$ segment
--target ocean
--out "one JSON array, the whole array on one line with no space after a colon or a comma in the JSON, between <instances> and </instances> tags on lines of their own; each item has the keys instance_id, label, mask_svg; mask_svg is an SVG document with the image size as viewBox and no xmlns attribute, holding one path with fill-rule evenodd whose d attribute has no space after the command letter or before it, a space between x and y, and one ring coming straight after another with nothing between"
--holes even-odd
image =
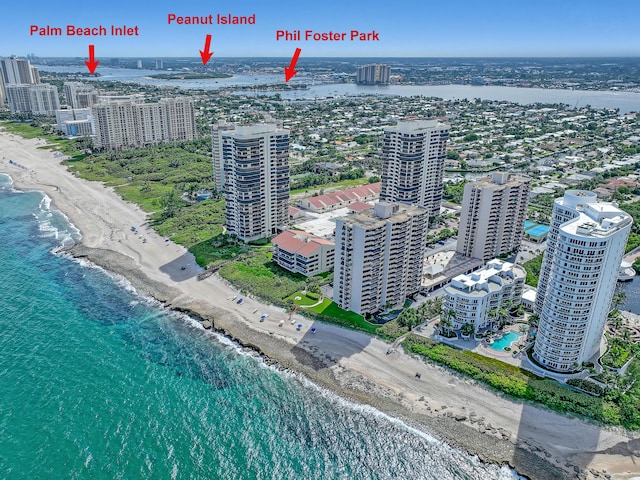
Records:
<instances>
[{"instance_id":1,"label":"ocean","mask_svg":"<svg viewBox=\"0 0 640 480\"><path fill-rule=\"evenodd\" d=\"M509 468L484 463L372 408L348 402L294 374L277 370L220 335L203 330L197 322L166 310L154 300L138 296L126 281L60 253L60 246L79 240L79 234L62 214L52 209L48 198L39 192L16 192L8 176L0 175L0 468L0 478L15 479L50 478L89 479L510 479L519 477Z\"/></svg>"}]
</instances>

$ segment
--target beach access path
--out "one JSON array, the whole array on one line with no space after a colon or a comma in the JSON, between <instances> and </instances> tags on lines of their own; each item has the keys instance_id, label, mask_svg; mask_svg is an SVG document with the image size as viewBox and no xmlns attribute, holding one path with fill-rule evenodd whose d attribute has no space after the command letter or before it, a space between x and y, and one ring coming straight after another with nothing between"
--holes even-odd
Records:
<instances>
[{"instance_id":1,"label":"beach access path","mask_svg":"<svg viewBox=\"0 0 640 480\"><path fill-rule=\"evenodd\" d=\"M239 305L232 298L241 294L216 275L200 281L196 278L200 269L185 249L155 234L147 224L146 214L133 204L123 201L111 188L77 178L61 165L63 157L50 150L39 148L47 145L43 139L26 139L4 132L0 126L0 172L10 174L16 188L41 190L51 198L54 206L68 216L82 234L82 244L72 254L86 257L108 270L126 277L142 293L154 296L169 306L213 319L215 327L241 343L256 349L281 367L302 373L316 383L352 399L378 408L486 460L509 464L531 478L601 478L607 475L616 479L640 478L640 435L596 425L524 403L510 400L436 366L429 365L398 350L387 355L389 344L367 335L294 315L292 325L287 312L243 295L244 301ZM10 159L26 169L9 163Z\"/></svg>"}]
</instances>

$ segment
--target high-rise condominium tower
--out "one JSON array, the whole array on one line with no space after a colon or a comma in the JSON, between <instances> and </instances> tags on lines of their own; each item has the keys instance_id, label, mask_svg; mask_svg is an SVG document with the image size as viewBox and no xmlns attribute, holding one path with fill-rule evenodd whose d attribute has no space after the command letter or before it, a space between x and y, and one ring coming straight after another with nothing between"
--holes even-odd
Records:
<instances>
[{"instance_id":1,"label":"high-rise condominium tower","mask_svg":"<svg viewBox=\"0 0 640 480\"><path fill-rule=\"evenodd\" d=\"M64 87L65 97L70 108L74 109L85 108L89 108L98 102L98 93L94 86L78 82L65 82Z\"/></svg>"},{"instance_id":2,"label":"high-rise condominium tower","mask_svg":"<svg viewBox=\"0 0 640 480\"><path fill-rule=\"evenodd\" d=\"M519 247L523 233L523 227L526 216L531 179L523 175L496 172L491 176L465 185L456 251L464 256L476 258L487 261L514 250Z\"/></svg>"},{"instance_id":3,"label":"high-rise condominium tower","mask_svg":"<svg viewBox=\"0 0 640 480\"><path fill-rule=\"evenodd\" d=\"M57 88L53 85L47 84L10 84L6 86L7 98L11 113L28 113L36 115L42 115L53 116L60 107Z\"/></svg>"},{"instance_id":4,"label":"high-rise condominium tower","mask_svg":"<svg viewBox=\"0 0 640 480\"><path fill-rule=\"evenodd\" d=\"M358 67L356 77L356 83L367 85L382 85L389 84L390 80L390 66L383 64L372 64Z\"/></svg>"},{"instance_id":5,"label":"high-rise condominium tower","mask_svg":"<svg viewBox=\"0 0 640 480\"><path fill-rule=\"evenodd\" d=\"M417 292L421 285L425 247L429 213L425 208L403 204L394 204L380 202L374 206L374 211L348 215L336 220L334 278L334 301L342 308L361 314L371 314L382 310L388 305L394 306L403 304L407 296Z\"/></svg>"},{"instance_id":6,"label":"high-rise condominium tower","mask_svg":"<svg viewBox=\"0 0 640 480\"><path fill-rule=\"evenodd\" d=\"M9 100L9 95L6 88L10 85L35 85L40 83L40 76L37 68L30 65L29 60L20 59L14 55L9 58L0 59L0 107L4 105L4 102ZM14 99L13 107L10 103L10 108L12 112L22 111L29 112L29 109L25 110L22 107L18 108L17 105L22 105L21 101L15 102L16 95L21 95L21 93L14 91L12 95Z\"/></svg>"},{"instance_id":7,"label":"high-rise condominium tower","mask_svg":"<svg viewBox=\"0 0 640 480\"><path fill-rule=\"evenodd\" d=\"M21 59L15 56L11 56L10 58L0 59L0 68L5 86L11 84L35 84L40 83L39 74L36 68L31 66L29 60Z\"/></svg>"},{"instance_id":8,"label":"high-rise condominium tower","mask_svg":"<svg viewBox=\"0 0 640 480\"><path fill-rule=\"evenodd\" d=\"M219 153L223 171L224 183L223 189L226 202L226 227L228 232L245 241L249 241L269 237L279 233L288 222L289 208L289 131L281 128L275 124L259 124L250 126L241 126L221 131L219 139ZM214 162L217 156L214 148Z\"/></svg>"},{"instance_id":9,"label":"high-rise condominium tower","mask_svg":"<svg viewBox=\"0 0 640 480\"><path fill-rule=\"evenodd\" d=\"M108 149L134 148L162 142L191 140L196 137L196 131L193 100L189 97L164 98L156 103L142 103L129 99L110 100L106 99L92 106L92 113L96 134L95 141L96 147Z\"/></svg>"},{"instance_id":10,"label":"high-rise condominium tower","mask_svg":"<svg viewBox=\"0 0 640 480\"><path fill-rule=\"evenodd\" d=\"M382 184L380 201L391 202L401 202L421 206L426 208L430 216L438 216L440 209L440 203L442 195L442 182L444 170L444 162L446 154L446 144L449 133L449 126L434 120L421 120L415 121L398 122L397 126L386 128L384 132Z\"/></svg>"},{"instance_id":11,"label":"high-rise condominium tower","mask_svg":"<svg viewBox=\"0 0 640 480\"><path fill-rule=\"evenodd\" d=\"M633 219L614 204L597 201L596 193L575 190L565 192L564 197L555 201L549 235L541 269L535 308L539 318L539 326L534 347L533 357L548 370L567 373L577 370L582 363L591 359L598 353L607 317L615 289L618 272Z\"/></svg>"}]
</instances>

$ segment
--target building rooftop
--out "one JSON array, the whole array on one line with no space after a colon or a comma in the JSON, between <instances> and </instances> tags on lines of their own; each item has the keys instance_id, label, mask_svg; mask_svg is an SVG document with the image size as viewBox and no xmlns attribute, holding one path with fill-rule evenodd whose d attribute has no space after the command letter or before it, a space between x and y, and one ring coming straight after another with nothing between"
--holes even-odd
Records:
<instances>
[{"instance_id":1,"label":"building rooftop","mask_svg":"<svg viewBox=\"0 0 640 480\"><path fill-rule=\"evenodd\" d=\"M573 208L578 212L579 216L564 223L560 227L563 232L570 234L582 236L604 237L611 235L620 228L632 223L632 217L620 209L616 204L607 202L597 202L595 195L591 192L573 190L566 193L564 199L558 199L555 201L563 201L563 205L565 205Z\"/></svg>"},{"instance_id":2,"label":"building rooftop","mask_svg":"<svg viewBox=\"0 0 640 480\"><path fill-rule=\"evenodd\" d=\"M523 268L515 264L495 259L488 262L485 267L469 274L458 275L451 280L450 284L445 287L448 291L455 290L463 291L470 295L483 296L492 291L499 290L505 283L512 283L517 278L525 278L526 274Z\"/></svg>"},{"instance_id":3,"label":"building rooftop","mask_svg":"<svg viewBox=\"0 0 640 480\"><path fill-rule=\"evenodd\" d=\"M399 203L378 202L373 209L351 213L343 217L342 220L348 223L361 226L366 229L384 226L388 222L397 223L401 223L405 221L411 216L413 216L425 214L426 210L422 207L415 206L407 204Z\"/></svg>"},{"instance_id":4,"label":"building rooftop","mask_svg":"<svg viewBox=\"0 0 640 480\"><path fill-rule=\"evenodd\" d=\"M385 131L412 132L422 132L436 128L449 128L449 125L442 123L437 120L417 120L415 121L398 121L397 126L392 126L385 128Z\"/></svg>"},{"instance_id":5,"label":"building rooftop","mask_svg":"<svg viewBox=\"0 0 640 480\"><path fill-rule=\"evenodd\" d=\"M292 253L297 253L304 256L309 256L324 245L329 246L334 246L334 243L328 240L316 237L315 236L305 232L290 230L288 230L275 237L272 241L273 244L286 251Z\"/></svg>"},{"instance_id":6,"label":"building rooftop","mask_svg":"<svg viewBox=\"0 0 640 480\"><path fill-rule=\"evenodd\" d=\"M381 188L381 182L364 185L313 197L309 198L308 201L316 208L321 209L347 202L353 202L367 197L379 195Z\"/></svg>"}]
</instances>

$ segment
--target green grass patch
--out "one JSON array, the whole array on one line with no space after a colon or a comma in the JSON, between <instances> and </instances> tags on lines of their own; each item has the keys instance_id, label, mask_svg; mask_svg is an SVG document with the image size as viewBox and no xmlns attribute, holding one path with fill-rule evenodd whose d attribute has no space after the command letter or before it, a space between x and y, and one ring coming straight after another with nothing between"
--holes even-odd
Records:
<instances>
[{"instance_id":1,"label":"green grass patch","mask_svg":"<svg viewBox=\"0 0 640 480\"><path fill-rule=\"evenodd\" d=\"M28 139L41 138L51 139L55 138L53 135L45 133L41 127L31 122L2 122L1 126L8 132Z\"/></svg>"},{"instance_id":2,"label":"green grass patch","mask_svg":"<svg viewBox=\"0 0 640 480\"><path fill-rule=\"evenodd\" d=\"M369 184L367 178L360 178L358 179L353 179L345 180L334 183L312 186L304 188L299 189L291 190L290 194L292 195L309 192L316 192L324 189L331 188L331 190L342 189Z\"/></svg>"},{"instance_id":3,"label":"green grass patch","mask_svg":"<svg viewBox=\"0 0 640 480\"><path fill-rule=\"evenodd\" d=\"M321 304L306 310L313 312L318 315L318 318L335 324L364 331L370 334L375 334L378 328L378 324L373 324L366 321L363 316L353 312L342 309L334 302L329 298L325 298Z\"/></svg>"},{"instance_id":4,"label":"green grass patch","mask_svg":"<svg viewBox=\"0 0 640 480\"><path fill-rule=\"evenodd\" d=\"M306 284L306 277L286 271L271 261L271 252L265 249L253 249L241 258L227 263L218 271L221 276L243 290L249 291L262 299L278 305L284 305L284 299L303 289Z\"/></svg>"},{"instance_id":5,"label":"green grass patch","mask_svg":"<svg viewBox=\"0 0 640 480\"><path fill-rule=\"evenodd\" d=\"M298 291L284 299L285 303L292 302L296 305L301 306L310 306L316 304L320 300L311 298L306 294L305 294L300 291ZM299 299L295 298L299 297Z\"/></svg>"}]
</instances>

